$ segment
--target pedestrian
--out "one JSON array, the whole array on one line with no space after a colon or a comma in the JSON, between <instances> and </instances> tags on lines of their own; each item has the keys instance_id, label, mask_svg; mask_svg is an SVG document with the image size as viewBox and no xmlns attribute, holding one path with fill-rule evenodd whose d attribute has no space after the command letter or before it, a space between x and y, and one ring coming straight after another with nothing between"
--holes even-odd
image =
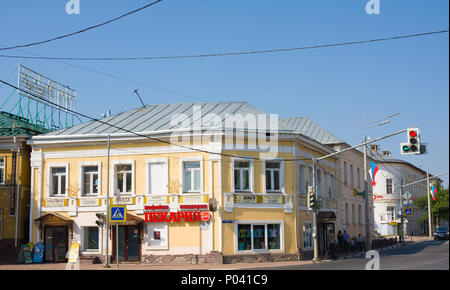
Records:
<instances>
[{"instance_id":1,"label":"pedestrian","mask_svg":"<svg viewBox=\"0 0 450 290\"><path fill-rule=\"evenodd\" d=\"M363 250L363 240L361 234L358 234L357 242L358 244L358 250L361 250L359 251Z\"/></svg>"},{"instance_id":2,"label":"pedestrian","mask_svg":"<svg viewBox=\"0 0 450 290\"><path fill-rule=\"evenodd\" d=\"M344 249L345 247L345 252L348 252L350 237L346 231L344 229L343 239Z\"/></svg>"},{"instance_id":3,"label":"pedestrian","mask_svg":"<svg viewBox=\"0 0 450 290\"><path fill-rule=\"evenodd\" d=\"M339 230L337 236L337 242L338 252L341 253L343 249L343 236L341 230Z\"/></svg>"},{"instance_id":4,"label":"pedestrian","mask_svg":"<svg viewBox=\"0 0 450 290\"><path fill-rule=\"evenodd\" d=\"M335 255L336 249L335 251L336 246L335 243L335 239L334 235L333 230L329 230L329 232L327 236L327 258L335 259Z\"/></svg>"}]
</instances>

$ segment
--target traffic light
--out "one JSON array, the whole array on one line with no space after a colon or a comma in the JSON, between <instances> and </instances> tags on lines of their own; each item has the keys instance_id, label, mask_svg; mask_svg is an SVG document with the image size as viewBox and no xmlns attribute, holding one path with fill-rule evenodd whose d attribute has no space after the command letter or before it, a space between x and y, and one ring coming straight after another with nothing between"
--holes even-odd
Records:
<instances>
[{"instance_id":1,"label":"traffic light","mask_svg":"<svg viewBox=\"0 0 450 290\"><path fill-rule=\"evenodd\" d=\"M422 149L421 151L420 137L420 133L418 128L411 128L407 129L407 138L408 142L402 143L401 144L401 153L402 155L407 154L420 154L424 151Z\"/></svg>"},{"instance_id":2,"label":"traffic light","mask_svg":"<svg viewBox=\"0 0 450 290\"><path fill-rule=\"evenodd\" d=\"M308 186L308 194L307 205L309 209L313 210L315 208L316 204L316 199L315 188L312 186Z\"/></svg>"},{"instance_id":3,"label":"traffic light","mask_svg":"<svg viewBox=\"0 0 450 290\"><path fill-rule=\"evenodd\" d=\"M96 215L98 219L95 221L96 223L99 227L103 227L105 224L105 219L106 221L105 214L101 213L96 213Z\"/></svg>"}]
</instances>

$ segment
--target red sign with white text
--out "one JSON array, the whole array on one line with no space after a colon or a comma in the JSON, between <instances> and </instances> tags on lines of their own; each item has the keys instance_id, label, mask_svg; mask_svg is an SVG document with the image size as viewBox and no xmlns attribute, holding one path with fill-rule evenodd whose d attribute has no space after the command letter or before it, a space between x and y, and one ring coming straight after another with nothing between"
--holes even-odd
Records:
<instances>
[{"instance_id":1,"label":"red sign with white text","mask_svg":"<svg viewBox=\"0 0 450 290\"><path fill-rule=\"evenodd\" d=\"M210 216L210 212L190 211L185 211L183 212L145 212L145 222L194 222L199 221L197 222L205 221L209 220ZM205 217L208 220L204 220Z\"/></svg>"}]
</instances>

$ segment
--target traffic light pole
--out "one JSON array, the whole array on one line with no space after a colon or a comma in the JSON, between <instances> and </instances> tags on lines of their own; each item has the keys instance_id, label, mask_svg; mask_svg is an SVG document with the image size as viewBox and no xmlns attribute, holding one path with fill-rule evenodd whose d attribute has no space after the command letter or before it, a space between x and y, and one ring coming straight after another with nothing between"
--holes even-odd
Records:
<instances>
[{"instance_id":1,"label":"traffic light pole","mask_svg":"<svg viewBox=\"0 0 450 290\"><path fill-rule=\"evenodd\" d=\"M110 267L109 263L109 259L108 255L109 251L109 212L110 204L109 195L109 191L110 185L109 187L110 167L110 135L108 135L107 150L107 191L106 189L107 195L106 194L107 205L105 218L106 226L106 242L105 263L105 268L109 268Z\"/></svg>"},{"instance_id":2,"label":"traffic light pole","mask_svg":"<svg viewBox=\"0 0 450 290\"><path fill-rule=\"evenodd\" d=\"M317 232L318 234L317 227L317 217L318 209L317 211L318 206L317 199L317 182L316 184L317 173L316 169L317 159L313 157L312 162L312 166L313 174L312 185L314 189L313 195L314 193L316 200L315 205L313 208L313 239L314 257L313 262L319 262L319 254L318 239Z\"/></svg>"},{"instance_id":3,"label":"traffic light pole","mask_svg":"<svg viewBox=\"0 0 450 290\"><path fill-rule=\"evenodd\" d=\"M318 185L316 181L317 176L316 167L318 162L320 161L356 148L367 145L378 141L384 139L406 132L409 129L405 129L398 131L391 134L368 141L365 140L364 142L358 145L350 147L340 151L336 152L317 158L312 158L313 176L313 181L314 193L316 194ZM319 262L318 244L317 227L317 222L318 204L316 201L316 205L313 210L313 230L314 252L314 262ZM367 238L367 235L370 240L370 233L368 229L369 228L368 221L368 215L366 210L366 245L368 251L370 247L370 242ZM368 207L368 189L367 181L365 185L366 190L367 202L367 209ZM366 174L367 169L364 173ZM365 164L366 167L366 161Z\"/></svg>"},{"instance_id":4,"label":"traffic light pole","mask_svg":"<svg viewBox=\"0 0 450 290\"><path fill-rule=\"evenodd\" d=\"M430 194L430 187L429 174L429 170L427 170L427 189L426 189L428 204L428 220L429 234L429 238L431 239L433 237L432 224L431 207Z\"/></svg>"}]
</instances>

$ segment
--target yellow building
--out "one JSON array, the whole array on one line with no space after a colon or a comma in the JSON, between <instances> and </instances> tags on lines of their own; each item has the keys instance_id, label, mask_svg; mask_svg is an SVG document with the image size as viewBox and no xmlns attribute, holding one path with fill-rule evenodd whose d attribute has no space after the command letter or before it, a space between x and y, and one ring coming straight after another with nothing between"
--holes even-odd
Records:
<instances>
[{"instance_id":1,"label":"yellow building","mask_svg":"<svg viewBox=\"0 0 450 290\"><path fill-rule=\"evenodd\" d=\"M29 221L30 179L30 155L31 149L26 143L27 138L34 135L41 134L44 130L31 124L28 120L5 112L0 112L0 260L11 261L15 261L17 258L18 249L23 242L28 242L29 232Z\"/></svg>"},{"instance_id":2,"label":"yellow building","mask_svg":"<svg viewBox=\"0 0 450 290\"><path fill-rule=\"evenodd\" d=\"M45 245L45 261L63 261L71 242L80 242L83 259L104 259L107 242L109 255L114 260L153 263L229 263L249 261L295 260L312 257L312 213L306 208L306 190L312 179L311 158L332 153L332 149L294 131L272 116L263 113L247 103L185 103L181 104L150 105L71 128L33 137L28 143L33 149L31 158L32 194L30 213L32 220L32 243L42 241ZM321 240L325 242L327 230L336 228L339 194L334 177L339 173L337 159L330 159L319 162L318 174L320 200L322 207L319 217ZM111 205L126 205L126 223L111 227L111 235L106 238L106 228L97 226L97 213L107 213L107 194ZM113 210L111 215L121 214Z\"/></svg>"}]
</instances>

